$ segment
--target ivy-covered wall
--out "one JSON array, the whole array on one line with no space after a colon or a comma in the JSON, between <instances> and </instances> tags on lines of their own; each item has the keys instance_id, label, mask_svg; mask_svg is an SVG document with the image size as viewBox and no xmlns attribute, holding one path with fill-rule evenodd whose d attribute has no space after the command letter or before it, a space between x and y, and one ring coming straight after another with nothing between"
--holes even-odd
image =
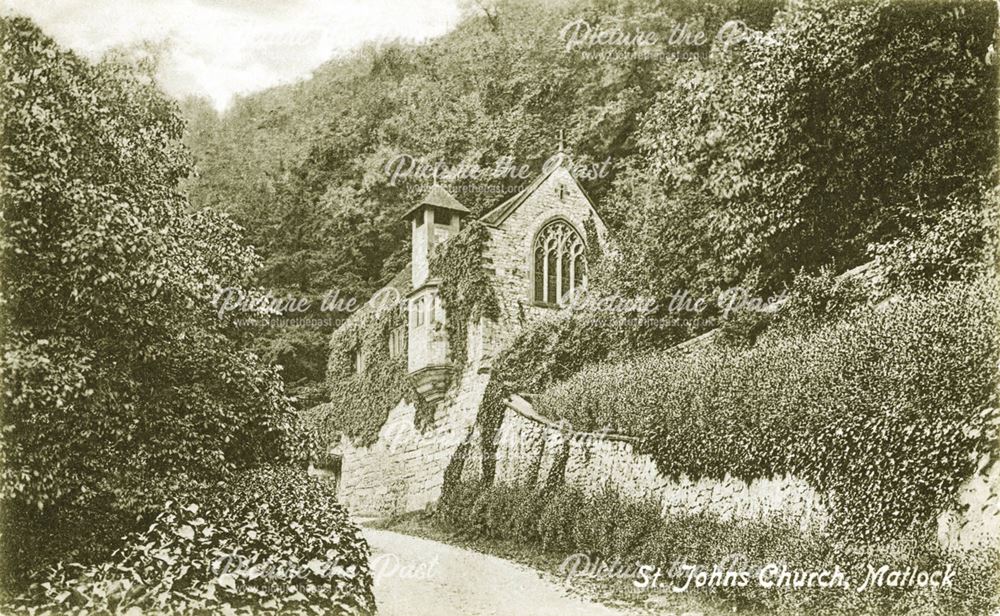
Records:
<instances>
[{"instance_id":1,"label":"ivy-covered wall","mask_svg":"<svg viewBox=\"0 0 1000 616\"><path fill-rule=\"evenodd\" d=\"M712 345L689 355L649 354L630 361L591 366L537 398L541 413L588 418L640 437L642 451L653 457L664 476L722 479L728 474L748 480L791 474L808 481L816 489L834 494L834 513L846 531L891 537L912 525L933 525L939 513L954 506L960 486L995 461L997 410L995 372L1000 352L996 341L997 281L990 279L944 285L937 290L897 295L883 303L861 306L821 325L768 332L752 346L741 348Z\"/></svg>"},{"instance_id":2,"label":"ivy-covered wall","mask_svg":"<svg viewBox=\"0 0 1000 616\"><path fill-rule=\"evenodd\" d=\"M496 299L482 260L489 235L483 226L473 222L461 233L440 247L431 261L431 275L441 279L439 291L447 316L444 326L449 339L449 360L452 370L451 383L442 400L429 402L418 394L407 371L407 349L395 356L390 355L390 337L397 328L406 328L409 315L406 296L409 291L409 267L399 274L389 288L395 292L382 293L351 317L332 337L327 379L331 400L304 413L313 437L313 459L318 463L340 458L339 498L355 512L380 515L419 509L437 500L443 483L444 470L459 445L468 435L489 377L480 370L483 329L479 320L497 318Z\"/></svg>"},{"instance_id":3,"label":"ivy-covered wall","mask_svg":"<svg viewBox=\"0 0 1000 616\"><path fill-rule=\"evenodd\" d=\"M470 432L489 376L478 372L478 365L472 364L441 402L429 424L418 429L415 425L416 406L402 400L389 411L372 445L358 446L345 436L334 450L341 457L342 469L338 497L354 514L379 516L421 509L438 501L444 483L445 469Z\"/></svg>"},{"instance_id":4,"label":"ivy-covered wall","mask_svg":"<svg viewBox=\"0 0 1000 616\"><path fill-rule=\"evenodd\" d=\"M367 445L374 442L391 409L403 399L416 407L415 423L426 424L434 410L422 402L408 379L405 353L394 357L389 355L389 336L394 329L406 324L407 313L399 300L408 292L409 268L405 268L387 288L392 291L378 295L378 300L363 307L336 331L330 341L330 355L327 372L328 402L305 412L305 420L313 436L314 458L327 454L330 447L339 443L342 434L358 445ZM356 368L357 353L363 366L359 373Z\"/></svg>"}]
</instances>

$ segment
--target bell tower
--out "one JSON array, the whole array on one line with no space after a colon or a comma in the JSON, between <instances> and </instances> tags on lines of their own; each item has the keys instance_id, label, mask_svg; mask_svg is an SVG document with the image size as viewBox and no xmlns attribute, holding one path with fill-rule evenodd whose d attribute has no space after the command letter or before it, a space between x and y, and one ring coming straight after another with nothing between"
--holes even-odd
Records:
<instances>
[{"instance_id":1,"label":"bell tower","mask_svg":"<svg viewBox=\"0 0 1000 616\"><path fill-rule=\"evenodd\" d=\"M442 243L459 232L462 218L471 212L438 184L434 184L423 200L408 211L404 216L411 224L411 236L412 288L417 289L426 283L429 277L429 264L435 246Z\"/></svg>"},{"instance_id":2,"label":"bell tower","mask_svg":"<svg viewBox=\"0 0 1000 616\"><path fill-rule=\"evenodd\" d=\"M408 370L417 391L426 401L435 401L441 398L448 385L450 366L448 362L448 341L444 325L446 316L438 294L439 281L430 276L430 265L435 248L459 232L462 218L471 212L436 182L424 198L404 215L411 227L411 242L412 288L408 296L409 319L408 326Z\"/></svg>"}]
</instances>

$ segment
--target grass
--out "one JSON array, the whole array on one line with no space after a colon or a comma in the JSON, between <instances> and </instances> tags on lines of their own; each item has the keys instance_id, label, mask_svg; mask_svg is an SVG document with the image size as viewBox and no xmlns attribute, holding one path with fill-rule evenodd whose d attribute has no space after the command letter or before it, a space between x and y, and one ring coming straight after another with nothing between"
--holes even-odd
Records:
<instances>
[{"instance_id":1,"label":"grass","mask_svg":"<svg viewBox=\"0 0 1000 616\"><path fill-rule=\"evenodd\" d=\"M565 564L567 554L547 552L538 545L468 536L449 531L436 524L432 514L427 512L414 512L366 522L365 526L406 534L443 543L516 562L535 570L545 579L565 587L572 593L612 608L631 614L656 614L662 616L732 616L734 607L713 605L708 598L690 593L674 593L667 586L652 590L635 588L631 579L580 575L568 577ZM746 616L765 616L762 612L739 610L740 614Z\"/></svg>"}]
</instances>

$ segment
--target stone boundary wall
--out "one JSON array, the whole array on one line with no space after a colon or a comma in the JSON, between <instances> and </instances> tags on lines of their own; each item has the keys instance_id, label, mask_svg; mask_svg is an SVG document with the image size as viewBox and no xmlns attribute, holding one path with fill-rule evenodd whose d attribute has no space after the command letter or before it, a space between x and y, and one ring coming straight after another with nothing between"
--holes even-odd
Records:
<instances>
[{"instance_id":1,"label":"stone boundary wall","mask_svg":"<svg viewBox=\"0 0 1000 616\"><path fill-rule=\"evenodd\" d=\"M709 512L726 519L783 518L798 524L804 529L819 528L827 523L828 515L821 496L803 481L793 477L781 477L746 482L728 477L722 481L703 479L694 481L682 478L676 481L661 476L651 456L635 453L636 439L618 434L577 432L538 415L524 399L513 395L506 408L497 437L495 482L540 485L555 479L593 494L609 485L621 493L637 500L653 500L660 506L664 515ZM476 429L472 435L470 451L464 461L461 478L468 480L481 477L481 437ZM560 464L560 455L565 459L565 466Z\"/></svg>"},{"instance_id":2,"label":"stone boundary wall","mask_svg":"<svg viewBox=\"0 0 1000 616\"><path fill-rule=\"evenodd\" d=\"M802 530L822 530L829 522L829 512L824 497L803 480L790 476L784 476L747 482L727 476L724 480L669 479L660 475L652 458L635 452L637 439L619 434L579 432L537 414L523 397L513 396L508 402L497 437L495 481L499 483L541 485L554 479L593 494L608 485L636 500L652 500L660 506L663 515L710 513L729 520L780 519L799 525ZM1000 538L1000 466L1000 462L989 466L966 483L959 492L955 509L942 512L938 518L938 541L945 549L960 550L996 547ZM475 428L470 440L470 449L463 461L462 480L481 478L482 438ZM566 462L560 466L560 455Z\"/></svg>"}]
</instances>

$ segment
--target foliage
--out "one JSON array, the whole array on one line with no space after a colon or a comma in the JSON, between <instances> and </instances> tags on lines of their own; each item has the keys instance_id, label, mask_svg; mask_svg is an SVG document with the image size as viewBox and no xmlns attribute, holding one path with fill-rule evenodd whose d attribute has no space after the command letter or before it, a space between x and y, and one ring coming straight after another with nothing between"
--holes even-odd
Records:
<instances>
[{"instance_id":1,"label":"foliage","mask_svg":"<svg viewBox=\"0 0 1000 616\"><path fill-rule=\"evenodd\" d=\"M492 282L492 276L483 265L484 254L490 240L489 232L481 222L472 221L455 237L440 245L431 260L430 267L431 277L441 280L438 293L446 312L446 329L451 361L460 369L467 361L467 328L470 323L476 323L481 318L492 320L499 318L499 304Z\"/></svg>"},{"instance_id":2,"label":"foliage","mask_svg":"<svg viewBox=\"0 0 1000 616\"><path fill-rule=\"evenodd\" d=\"M503 349L494 360L491 376L483 395L476 418L483 445L482 461L484 481L491 483L494 477L496 437L502 421L506 400L514 393L532 393L544 389L574 373L584 366L608 357L615 339L607 335L607 328L591 327L585 319L574 319L571 312L562 311L524 328L509 346ZM449 490L447 483L443 489Z\"/></svg>"},{"instance_id":3,"label":"foliage","mask_svg":"<svg viewBox=\"0 0 1000 616\"><path fill-rule=\"evenodd\" d=\"M995 187L987 193L984 206L978 206L977 190L964 195L949 195L946 207L940 214L932 217L923 212L913 229L898 237L887 240L874 246L873 251L881 260L880 268L885 274L885 284L890 289L902 287L929 288L943 280L957 280L970 279L985 272L997 270L997 232L1000 226L996 216L1000 209L1000 187Z\"/></svg>"},{"instance_id":4,"label":"foliage","mask_svg":"<svg viewBox=\"0 0 1000 616\"><path fill-rule=\"evenodd\" d=\"M329 402L304 412L304 419L319 448L312 455L321 455L342 433L362 447L374 443L391 410L403 399L417 407L416 420L419 429L433 418L434 407L427 404L416 392L408 378L406 353L394 358L389 358L389 336L394 329L406 326L407 312L405 305L393 300L393 293L387 293L357 312L336 332L330 342L328 377ZM356 371L355 354L360 354L364 368L360 373Z\"/></svg>"},{"instance_id":5,"label":"foliage","mask_svg":"<svg viewBox=\"0 0 1000 616\"><path fill-rule=\"evenodd\" d=\"M474 538L540 545L544 551L563 557L586 554L590 563L603 562L613 570L617 562L626 576L623 586L642 580L634 563L659 567L663 574L660 584L683 586L687 577L684 564L711 570L714 564L727 570L748 571L756 578L757 569L771 563L786 564L790 570L831 571L838 565L852 583L852 588L763 588L752 582L744 587L690 588L684 592L701 593L721 610L772 614L899 615L918 613L939 616L990 614L999 607L1000 555L994 549L954 554L938 548L936 538L929 532L912 533L891 542L867 543L848 542L831 534L805 531L785 520L726 521L708 513L661 515L659 503L629 499L609 486L589 495L574 486L560 485L553 489L537 489L522 485L491 485L460 482L441 505L434 521L445 530ZM919 567L933 571L952 564L957 570L952 588L905 588L875 587L860 593L855 589L866 577L869 563L887 564L890 568ZM573 569L559 570L564 576Z\"/></svg>"},{"instance_id":6,"label":"foliage","mask_svg":"<svg viewBox=\"0 0 1000 616\"><path fill-rule=\"evenodd\" d=\"M3 234L2 256L3 480L3 573L15 577L57 555L87 559L120 538L124 525L186 484L213 482L221 473L267 460L297 457L293 412L276 371L267 367L231 332L231 321L217 317L211 301L219 286L241 286L252 280L257 257L241 243L236 225L211 211L188 213L187 202L176 190L177 181L190 171L180 140L182 124L173 105L155 88L147 68L111 59L95 65L61 50L26 19L12 18L0 21L0 45L2 49L0 174Z\"/></svg>"},{"instance_id":7,"label":"foliage","mask_svg":"<svg viewBox=\"0 0 1000 616\"><path fill-rule=\"evenodd\" d=\"M241 98L221 117L196 100L186 104L189 127L185 138L195 152L199 176L188 185L195 206L226 208L245 228L266 263L256 282L275 291L316 297L332 288L363 299L382 286L408 258L408 230L398 219L426 189L427 176L391 180L385 166L400 155L427 162L491 167L504 156L535 169L551 155L563 130L574 158L583 163L611 160L610 176L582 179L612 226L621 248L607 258L611 289L664 299L679 288L700 296L740 283L756 268L763 291L778 289L803 267L810 273L825 265L841 270L877 255L918 266L924 273L966 268L976 260L983 230L971 222L984 207L983 191L997 181L989 172L996 145L995 71L986 62L996 7L982 2L935 3L807 1L787 4L772 2L608 2L575 0L554 5L505 0L487 15L470 12L452 32L426 45L395 43L369 47L319 68L311 80ZM661 62L656 56L609 60L566 50L559 30L580 18L593 26L654 33L665 42L678 22L702 28L716 46L702 61ZM266 328L255 339L261 354L284 367L285 380L304 407L316 401L331 324L300 328ZM523 181L506 175L495 179L459 178L448 187L478 216ZM729 45L713 36L731 18L747 23L746 40Z\"/></svg>"},{"instance_id":8,"label":"foliage","mask_svg":"<svg viewBox=\"0 0 1000 616\"><path fill-rule=\"evenodd\" d=\"M838 275L829 267L823 267L814 273L801 270L781 295L777 295L772 310L735 310L730 314L723 314L713 343L737 349L752 346L765 331L771 335L804 334L830 323L845 319L854 311L884 299L887 291L878 282L884 277L883 268L876 262L868 262L860 272L849 271ZM745 288L753 289L758 276L751 274ZM758 290L757 295L763 297L763 292Z\"/></svg>"},{"instance_id":9,"label":"foliage","mask_svg":"<svg viewBox=\"0 0 1000 616\"><path fill-rule=\"evenodd\" d=\"M502 423L505 409L505 402L513 392L509 384L504 381L504 372L495 366L484 392L476 417L476 425L479 430L482 445L481 460L483 481L488 484L492 483L495 475L497 436ZM453 488L453 484L445 483L442 488L442 499L446 499L446 494ZM451 462L459 463L463 461L456 455Z\"/></svg>"},{"instance_id":10,"label":"foliage","mask_svg":"<svg viewBox=\"0 0 1000 616\"><path fill-rule=\"evenodd\" d=\"M539 396L534 405L540 412L565 418L580 426L605 426L642 437L642 450L652 455L665 476L758 478L790 473L806 480L822 492L833 491L835 512L849 531L889 536L913 524L925 524L950 504L958 486L988 461L997 426L994 378L998 357L996 283L990 279L969 283L952 283L935 292L902 297L852 311L843 319L818 326L777 328L761 337L755 347L739 350L711 345L685 355L673 353L649 354L630 361L589 367Z\"/></svg>"},{"instance_id":11,"label":"foliage","mask_svg":"<svg viewBox=\"0 0 1000 616\"><path fill-rule=\"evenodd\" d=\"M225 209L248 230L249 239L265 260L256 283L276 293L318 296L333 288L363 300L385 284L409 257L409 230L399 219L426 191L429 175L392 178L385 168L398 156L408 156L432 166L440 162L451 167L479 165L492 170L505 158L537 174L565 134L566 149L581 166L610 160L607 177L582 178L589 193L600 203L619 167L618 162L636 151L640 116L689 60L665 61L655 55L601 59L575 50L569 54L559 32L571 21L584 19L594 27L649 32L666 42L677 23L702 24L709 37L726 20L737 16L758 27L767 24L779 2L701 1L608 3L601 0L572 0L554 4L520 0L501 0L487 16L471 5L453 30L427 43L389 42L368 46L318 67L309 80L236 99L228 111L216 115L204 101L188 100L186 141L195 154L198 174L187 186L195 206ZM281 362L287 382L298 395L304 383L322 381L324 344L334 327L320 324L305 345L305 332L273 327L257 332L260 352ZM492 178L459 177L449 188L477 217L522 186L526 178L501 173Z\"/></svg>"},{"instance_id":12,"label":"foliage","mask_svg":"<svg viewBox=\"0 0 1000 616\"><path fill-rule=\"evenodd\" d=\"M658 95L636 132L638 151L617 175L609 216L620 221L620 285L662 297L678 287L704 290L732 285L755 268L761 269L763 289L778 288L802 267L811 272L827 264L841 270L870 259L871 249L943 224L951 227L948 217L964 216L962 242L949 248L963 254L925 254L921 268L949 268L950 259L976 259L983 229L973 223L985 206L984 189L997 183L992 168L997 145L997 74L987 60L997 18L995 5L988 3L841 2L837 0L810 0L789 3L768 28L751 29L744 41L715 45L712 63L687 65ZM940 243L928 239L924 251Z\"/></svg>"},{"instance_id":13,"label":"foliage","mask_svg":"<svg viewBox=\"0 0 1000 616\"><path fill-rule=\"evenodd\" d=\"M3 610L7 613L41 614L144 613L175 614L216 613L239 614L314 614L317 610L337 614L371 614L374 609L366 543L341 506L336 503L333 487L298 470L278 467L263 467L234 475L211 492L188 496L183 502L168 501L147 530L130 535L108 561L88 566L72 563L60 563Z\"/></svg>"}]
</instances>

